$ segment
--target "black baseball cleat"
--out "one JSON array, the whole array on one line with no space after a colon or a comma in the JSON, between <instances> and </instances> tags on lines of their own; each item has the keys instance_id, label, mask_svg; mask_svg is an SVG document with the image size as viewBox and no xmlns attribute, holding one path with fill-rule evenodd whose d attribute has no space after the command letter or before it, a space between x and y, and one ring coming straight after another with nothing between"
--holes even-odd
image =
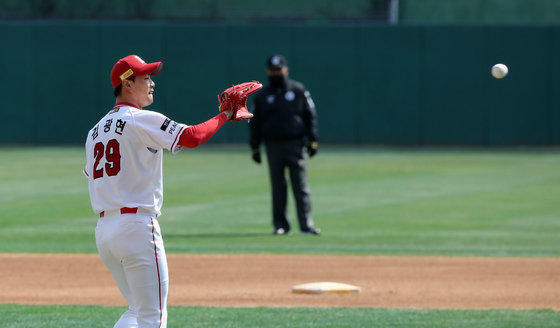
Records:
<instances>
[{"instance_id":1,"label":"black baseball cleat","mask_svg":"<svg viewBox=\"0 0 560 328\"><path fill-rule=\"evenodd\" d=\"M301 234L304 235L320 235L320 229L316 228L309 228L311 229L303 230L302 229Z\"/></svg>"},{"instance_id":2,"label":"black baseball cleat","mask_svg":"<svg viewBox=\"0 0 560 328\"><path fill-rule=\"evenodd\" d=\"M276 235L285 235L289 233L289 230L287 230L283 228L278 228L274 230L273 234Z\"/></svg>"}]
</instances>

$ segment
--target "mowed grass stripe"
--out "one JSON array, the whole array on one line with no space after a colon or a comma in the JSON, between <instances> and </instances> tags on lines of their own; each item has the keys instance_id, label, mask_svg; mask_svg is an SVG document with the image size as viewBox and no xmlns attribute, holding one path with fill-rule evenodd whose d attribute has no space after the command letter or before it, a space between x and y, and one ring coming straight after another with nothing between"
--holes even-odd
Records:
<instances>
[{"instance_id":1,"label":"mowed grass stripe","mask_svg":"<svg viewBox=\"0 0 560 328\"><path fill-rule=\"evenodd\" d=\"M312 189L314 219L324 232L318 239L298 236L293 199L290 194L289 209L294 234L279 238L271 235L270 197L267 166L254 164L246 147L209 145L175 155L165 152L164 165L165 199L161 224L168 252L239 253L310 253L325 254L410 255L560 256L560 208L557 196L560 192L560 150L387 150L368 147L322 147L318 155L309 161L309 178ZM82 147L27 147L0 149L0 205L2 209L0 233L0 252L96 252L93 231L97 220L90 207L86 180L82 175L85 159Z\"/></svg>"}]
</instances>

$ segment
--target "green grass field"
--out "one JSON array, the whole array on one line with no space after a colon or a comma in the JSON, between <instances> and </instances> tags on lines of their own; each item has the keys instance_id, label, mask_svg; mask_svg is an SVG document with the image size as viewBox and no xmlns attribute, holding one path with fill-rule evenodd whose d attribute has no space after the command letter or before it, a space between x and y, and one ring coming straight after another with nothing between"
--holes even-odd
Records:
<instances>
[{"instance_id":1,"label":"green grass field","mask_svg":"<svg viewBox=\"0 0 560 328\"><path fill-rule=\"evenodd\" d=\"M229 328L276 328L280 327L333 328L362 328L383 327L406 328L447 328L451 327L464 328L510 328L525 327L544 328L559 327L560 313L550 310L515 311L511 310L425 310L403 309L325 308L269 308L265 307L251 308L178 307L169 307L168 328L208 328L212 327ZM61 327L84 328L110 328L122 313L125 308L92 306L36 306L0 305L1 328L46 328Z\"/></svg>"},{"instance_id":2,"label":"green grass field","mask_svg":"<svg viewBox=\"0 0 560 328\"><path fill-rule=\"evenodd\" d=\"M278 239L271 235L270 200L267 169L250 161L248 149L208 147L183 152L178 155L167 154L164 159L165 201L160 221L168 252L209 253L317 253L362 255L409 255L560 256L560 151L415 151L379 150L371 148L323 148L320 154L309 162L309 177L312 188L314 219L324 234L318 238L305 238L298 235L292 198L289 203L295 234ZM96 252L93 233L97 219L90 207L86 180L82 173L85 159L82 148L7 148L0 151L0 201L2 212L0 235L0 252Z\"/></svg>"},{"instance_id":3,"label":"green grass field","mask_svg":"<svg viewBox=\"0 0 560 328\"><path fill-rule=\"evenodd\" d=\"M325 147L309 164L309 177L312 189L314 219L323 232L319 238L298 235L292 198L290 204L295 233L288 236L272 236L267 166L252 164L247 147L206 146L174 155L166 154L164 160L165 202L160 221L167 251L171 253L271 253L365 255L519 256L540 257L559 257L560 251L560 150L404 150L368 148ZM85 160L82 148L4 148L0 150L0 252L31 252L96 253L93 232L97 219L90 207L86 179L81 175ZM560 327L560 314L556 311L482 311L351 309L249 308L218 308L172 307L170 311L170 327L532 327ZM123 309L110 307L56 307L0 305L1 327L110 327Z\"/></svg>"}]
</instances>

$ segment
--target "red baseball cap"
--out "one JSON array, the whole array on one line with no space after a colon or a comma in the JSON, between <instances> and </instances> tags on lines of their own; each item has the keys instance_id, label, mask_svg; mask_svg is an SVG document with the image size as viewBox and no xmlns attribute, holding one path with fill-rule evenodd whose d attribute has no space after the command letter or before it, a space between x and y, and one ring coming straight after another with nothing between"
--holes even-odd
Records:
<instances>
[{"instance_id":1,"label":"red baseball cap","mask_svg":"<svg viewBox=\"0 0 560 328\"><path fill-rule=\"evenodd\" d=\"M124 80L131 76L137 76L149 74L154 75L158 74L162 69L162 62L146 63L137 55L130 55L119 60L113 67L111 73L111 82L114 88L117 88L122 82Z\"/></svg>"}]
</instances>

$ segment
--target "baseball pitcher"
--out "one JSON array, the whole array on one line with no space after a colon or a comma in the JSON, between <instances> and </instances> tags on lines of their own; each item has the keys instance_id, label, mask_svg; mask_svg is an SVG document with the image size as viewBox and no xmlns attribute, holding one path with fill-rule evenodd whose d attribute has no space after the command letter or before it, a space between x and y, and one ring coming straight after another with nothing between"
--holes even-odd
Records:
<instances>
[{"instance_id":1,"label":"baseball pitcher","mask_svg":"<svg viewBox=\"0 0 560 328\"><path fill-rule=\"evenodd\" d=\"M129 307L113 327L119 328L146 327L167 327L167 298L169 281L167 260L158 220L163 202L162 153L165 148L175 154L185 147L192 148L201 145L214 135L227 120L249 119L252 115L246 111L246 98L263 86L255 81L237 88L229 88L220 95L220 113L206 122L192 126L177 122L159 113L143 109L153 103L155 86L152 76L162 71L162 62L147 63L134 54L118 60L112 69L110 77L117 103L88 133L85 146L86 162L84 173L88 180L90 199L93 210L99 217L95 233L96 243L100 257L112 274Z\"/></svg>"}]
</instances>

